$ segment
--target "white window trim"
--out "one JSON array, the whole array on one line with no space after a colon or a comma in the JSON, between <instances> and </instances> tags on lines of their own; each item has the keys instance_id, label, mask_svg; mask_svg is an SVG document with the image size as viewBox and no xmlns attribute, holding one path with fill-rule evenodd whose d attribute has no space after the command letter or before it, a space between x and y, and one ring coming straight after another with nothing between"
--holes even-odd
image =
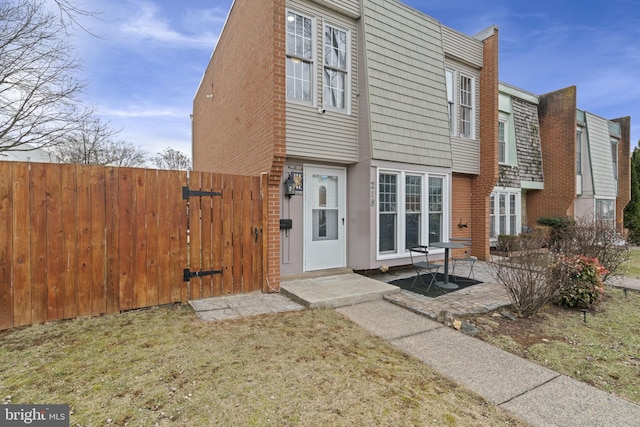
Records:
<instances>
[{"instance_id":1,"label":"white window trim","mask_svg":"<svg viewBox=\"0 0 640 427\"><path fill-rule=\"evenodd\" d=\"M461 138L465 139L474 140L476 139L476 115L477 111L476 100L476 80L475 76L462 72L458 72L457 82L458 80L457 100L458 104L456 109L461 110L462 106L460 101L461 89L460 81L461 77L464 77L470 79L471 91L471 119L470 123L471 131L469 136L466 136L461 133L461 129L462 127L460 122L462 114L459 112L459 118L457 123L458 127L457 135Z\"/></svg>"},{"instance_id":2,"label":"white window trim","mask_svg":"<svg viewBox=\"0 0 640 427\"><path fill-rule=\"evenodd\" d=\"M494 218L495 216L496 237L489 236L491 242L497 241L497 238L500 234L499 194L505 194L506 205L505 206L507 220L506 227L507 234L510 234L510 222L508 221L510 209L510 195L515 194L516 196L516 222L515 226L516 230L514 234L517 235L521 234L522 226L522 210L521 212L522 204L521 198L522 196L522 192L520 188L500 187L495 187L491 193L494 197L495 205ZM489 214L491 216L490 211Z\"/></svg>"},{"instance_id":3,"label":"white window trim","mask_svg":"<svg viewBox=\"0 0 640 427\"><path fill-rule=\"evenodd\" d=\"M509 128L508 123L509 123L508 119L504 118L499 118L499 123L503 123L504 125L504 160L500 161L500 159L498 159L500 164L509 164Z\"/></svg>"},{"instance_id":4,"label":"white window trim","mask_svg":"<svg viewBox=\"0 0 640 427\"><path fill-rule=\"evenodd\" d=\"M612 166L616 196L620 195L619 194L619 161L618 148L619 140L615 138L610 138L611 145L612 161Z\"/></svg>"},{"instance_id":5,"label":"white window trim","mask_svg":"<svg viewBox=\"0 0 640 427\"><path fill-rule=\"evenodd\" d=\"M443 208L442 239L447 242L450 238L451 218L451 175L442 173L403 170L384 168L376 168L376 193L375 213L376 217L375 221L376 257L376 261L403 258L409 256L409 251L405 249L406 243L406 226L405 222L406 218L405 199L405 175L422 176L421 215L423 221L428 220L428 183L429 177L437 177L443 179ZM392 253L380 253L379 243L380 239L379 216L380 218L379 201L379 191L380 185L379 178L381 173L397 175L398 190L397 197L397 207L396 212L397 218L396 241L396 252ZM426 226L421 227L421 242L428 242L429 227L427 222ZM434 248L429 251L434 254L444 253L444 249Z\"/></svg>"},{"instance_id":6,"label":"white window trim","mask_svg":"<svg viewBox=\"0 0 640 427\"><path fill-rule=\"evenodd\" d=\"M457 111L456 104L457 84L456 86L457 79L456 77L457 73L453 70L449 69L445 69L445 87L447 94L447 101L448 111L450 115L449 120L450 126L450 136L455 136L457 129ZM448 85L449 81L448 76L451 75L451 87Z\"/></svg>"},{"instance_id":7,"label":"white window trim","mask_svg":"<svg viewBox=\"0 0 640 427\"><path fill-rule=\"evenodd\" d=\"M584 163L583 161L584 153L585 144L584 146L585 134L585 129L579 126L576 130L576 175L584 175ZM579 171L577 165L579 161L580 167ZM577 136L580 135L580 138Z\"/></svg>"},{"instance_id":8,"label":"white window trim","mask_svg":"<svg viewBox=\"0 0 640 427\"><path fill-rule=\"evenodd\" d=\"M585 138L585 131L583 127L579 126L576 129L575 165L576 179L576 196L582 196L584 187L584 167L585 169L583 158L584 160L584 154L583 154L585 146L584 142Z\"/></svg>"},{"instance_id":9,"label":"white window trim","mask_svg":"<svg viewBox=\"0 0 640 427\"><path fill-rule=\"evenodd\" d=\"M616 205L616 200L615 198L605 197L596 197L595 199L594 197L593 207L595 215L594 214L594 219L598 219L598 217L600 213L597 208L598 206L598 202L606 201L611 202L612 202L613 208L612 206L613 214L613 218L611 221L612 225L615 226L617 218Z\"/></svg>"},{"instance_id":10,"label":"white window trim","mask_svg":"<svg viewBox=\"0 0 640 427\"><path fill-rule=\"evenodd\" d=\"M318 79L317 76L317 64L318 60L317 53L317 21L315 16L288 7L285 12L285 57L288 58L292 56L286 53L287 33L286 26L287 16L291 13L307 18L311 20L311 44L310 77L311 85L310 90L311 96L311 100L307 101L291 98L285 95L287 102L308 106L316 106L318 101L317 96ZM286 80L287 76L285 74L285 92L286 90Z\"/></svg>"},{"instance_id":11,"label":"white window trim","mask_svg":"<svg viewBox=\"0 0 640 427\"><path fill-rule=\"evenodd\" d=\"M351 32L350 30L335 24L327 20L323 20L322 25L322 57L321 61L322 67L322 79L321 104L319 108L322 110L327 109L340 113L351 114L351 81L352 77L351 64ZM337 29L346 33L346 61L345 96L345 108L342 109L326 105L324 101L324 73L325 65L324 61L325 55L325 42L324 38L326 25L327 26Z\"/></svg>"}]
</instances>

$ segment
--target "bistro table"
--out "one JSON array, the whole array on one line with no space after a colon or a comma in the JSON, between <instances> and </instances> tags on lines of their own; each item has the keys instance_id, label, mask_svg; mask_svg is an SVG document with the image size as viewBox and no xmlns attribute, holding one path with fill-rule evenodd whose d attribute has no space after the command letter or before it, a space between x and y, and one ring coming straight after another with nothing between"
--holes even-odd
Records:
<instances>
[{"instance_id":1,"label":"bistro table","mask_svg":"<svg viewBox=\"0 0 640 427\"><path fill-rule=\"evenodd\" d=\"M437 286L443 289L451 290L459 288L457 284L449 282L449 261L450 249L457 249L466 247L464 244L452 242L437 242L429 244L434 247L444 248L445 252L444 259L444 282L438 282Z\"/></svg>"}]
</instances>

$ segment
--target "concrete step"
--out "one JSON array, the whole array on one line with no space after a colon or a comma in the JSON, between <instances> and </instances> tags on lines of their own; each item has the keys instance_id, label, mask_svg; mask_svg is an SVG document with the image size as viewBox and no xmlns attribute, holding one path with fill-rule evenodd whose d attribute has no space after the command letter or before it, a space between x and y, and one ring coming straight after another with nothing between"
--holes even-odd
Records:
<instances>
[{"instance_id":1,"label":"concrete step","mask_svg":"<svg viewBox=\"0 0 640 427\"><path fill-rule=\"evenodd\" d=\"M303 305L310 308L317 308L321 307L334 308L382 299L386 295L400 292L400 288L389 284L354 273L346 273L320 277L304 278L282 281L280 287L282 294Z\"/></svg>"}]
</instances>

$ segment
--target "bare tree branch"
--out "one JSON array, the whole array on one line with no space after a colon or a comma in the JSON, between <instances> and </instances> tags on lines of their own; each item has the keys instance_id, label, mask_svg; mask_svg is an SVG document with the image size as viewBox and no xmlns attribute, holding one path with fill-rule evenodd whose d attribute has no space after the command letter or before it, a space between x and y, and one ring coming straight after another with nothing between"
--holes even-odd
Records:
<instances>
[{"instance_id":1,"label":"bare tree branch","mask_svg":"<svg viewBox=\"0 0 640 427\"><path fill-rule=\"evenodd\" d=\"M75 3L70 0L53 0L58 8L60 21L66 30L69 27L77 27L89 34L96 36L80 22L79 17L90 17L94 18L102 12L91 11L80 8Z\"/></svg>"},{"instance_id":2,"label":"bare tree branch","mask_svg":"<svg viewBox=\"0 0 640 427\"><path fill-rule=\"evenodd\" d=\"M144 166L146 159L146 154L140 147L124 141L121 140L117 141L110 141L108 152L109 162L106 164L124 167L139 167Z\"/></svg>"},{"instance_id":3,"label":"bare tree branch","mask_svg":"<svg viewBox=\"0 0 640 427\"><path fill-rule=\"evenodd\" d=\"M63 141L55 147L55 153L63 163L106 165L124 166L131 167L143 166L146 160L146 154L141 148L121 140L113 140L119 131L111 128L110 122L105 122L93 115L93 111L88 111L79 125L79 129L69 134Z\"/></svg>"},{"instance_id":4,"label":"bare tree branch","mask_svg":"<svg viewBox=\"0 0 640 427\"><path fill-rule=\"evenodd\" d=\"M78 129L77 124L82 117L77 96L84 86L77 77L80 65L69 42L64 20L60 20L55 13L46 9L42 0L6 0L0 4L0 151L24 150L57 145L68 133ZM59 6L70 16L80 12L69 0L56 0Z\"/></svg>"},{"instance_id":5,"label":"bare tree branch","mask_svg":"<svg viewBox=\"0 0 640 427\"><path fill-rule=\"evenodd\" d=\"M191 159L183 153L168 147L156 156L150 158L151 161L157 168L162 169L185 170L191 170Z\"/></svg>"}]
</instances>

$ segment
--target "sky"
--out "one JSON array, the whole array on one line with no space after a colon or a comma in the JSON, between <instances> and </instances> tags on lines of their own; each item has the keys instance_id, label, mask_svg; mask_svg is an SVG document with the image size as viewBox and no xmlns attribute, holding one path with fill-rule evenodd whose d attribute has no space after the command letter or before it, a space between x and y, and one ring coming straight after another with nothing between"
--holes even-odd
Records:
<instances>
[{"instance_id":1,"label":"sky","mask_svg":"<svg viewBox=\"0 0 640 427\"><path fill-rule=\"evenodd\" d=\"M232 0L76 0L78 6L101 13L92 18L83 18L82 23L93 35L80 31L74 32L74 43L83 65L83 78L88 84L81 97L84 103L94 106L102 119L121 131L118 138L140 146L152 156L169 147L191 156L191 123L192 101L226 19ZM640 0L588 0L578 3L573 0L483 0L434 0L430 1L404 0L406 4L438 20L444 25L471 36L494 24L499 28L499 72L501 81L536 94L543 94L573 85L577 86L578 108L608 119L631 116L631 149L635 148L640 138Z\"/></svg>"}]
</instances>

